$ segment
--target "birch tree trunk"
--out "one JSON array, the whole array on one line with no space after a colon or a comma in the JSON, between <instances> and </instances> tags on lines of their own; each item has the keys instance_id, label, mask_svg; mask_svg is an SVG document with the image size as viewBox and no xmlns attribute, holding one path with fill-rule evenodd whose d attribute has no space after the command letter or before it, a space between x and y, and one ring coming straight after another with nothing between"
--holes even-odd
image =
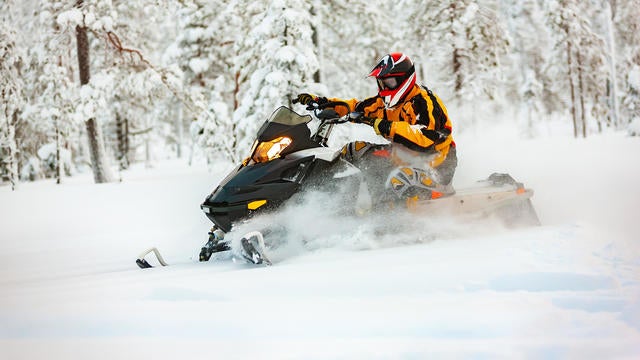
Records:
<instances>
[{"instance_id":1,"label":"birch tree trunk","mask_svg":"<svg viewBox=\"0 0 640 360\"><path fill-rule=\"evenodd\" d=\"M107 164L107 160L105 155L104 144L101 133L95 118L89 118L85 123L87 133L94 180L97 183L104 183L113 181L113 177ZM90 78L89 42L87 32L87 28L83 26L76 26L77 51L81 86L89 83ZM76 0L76 7L82 7L84 0Z\"/></svg>"},{"instance_id":2,"label":"birch tree trunk","mask_svg":"<svg viewBox=\"0 0 640 360\"><path fill-rule=\"evenodd\" d=\"M118 111L116 114L116 129L117 137L118 153L119 169L124 170L128 169L129 165L128 152L129 152L128 145L128 119L122 117Z\"/></svg>"},{"instance_id":3,"label":"birch tree trunk","mask_svg":"<svg viewBox=\"0 0 640 360\"><path fill-rule=\"evenodd\" d=\"M315 5L312 5L309 12L310 14L312 26L311 24L312 35L311 37L315 50L316 48L316 55L320 62L322 58L322 46L320 43L320 36L317 24L318 24L318 15L315 9ZM317 71L313 74L313 78L314 82L319 83L321 82L322 78L321 74L321 70L322 66L319 66Z\"/></svg>"},{"instance_id":4,"label":"birch tree trunk","mask_svg":"<svg viewBox=\"0 0 640 360\"><path fill-rule=\"evenodd\" d=\"M613 6L610 1L605 1L605 9L607 16L607 34L606 38L608 44L610 57L609 62L610 79L609 86L609 103L611 110L611 116L614 127L619 128L620 124L619 119L619 106L617 98L618 90L616 64L617 60L616 51L616 45L613 21L615 15L614 12L615 1Z\"/></svg>"},{"instance_id":5,"label":"birch tree trunk","mask_svg":"<svg viewBox=\"0 0 640 360\"><path fill-rule=\"evenodd\" d=\"M176 149L177 153L177 158L180 159L183 157L184 133L184 125L183 120L184 116L183 111L183 105L179 103L177 105L176 123L177 129L177 145Z\"/></svg>"},{"instance_id":6,"label":"birch tree trunk","mask_svg":"<svg viewBox=\"0 0 640 360\"><path fill-rule=\"evenodd\" d=\"M578 123L576 109L576 105L575 92L573 80L573 73L572 69L573 67L572 58L571 53L572 55L572 44L569 38L569 33L568 29L565 29L567 36L567 55L568 77L570 87L571 103L571 111L573 123L574 131L574 138L578 138Z\"/></svg>"},{"instance_id":7,"label":"birch tree trunk","mask_svg":"<svg viewBox=\"0 0 640 360\"><path fill-rule=\"evenodd\" d=\"M454 78L454 92L457 97L462 90L463 82L463 75L461 71L462 64L461 63L461 58L460 49L457 47L456 42L457 34L454 28L455 19L454 15L456 12L456 3L452 2L450 5L451 11L451 16L449 20L451 24L451 35L453 40L452 63L452 70Z\"/></svg>"},{"instance_id":8,"label":"birch tree trunk","mask_svg":"<svg viewBox=\"0 0 640 360\"><path fill-rule=\"evenodd\" d=\"M6 122L6 132L4 135L6 143L6 156L2 161L4 162L8 177L12 190L16 190L19 184L18 161L18 148L15 137L15 124L17 123L18 115L18 111L14 110L13 112L5 114Z\"/></svg>"},{"instance_id":9,"label":"birch tree trunk","mask_svg":"<svg viewBox=\"0 0 640 360\"><path fill-rule=\"evenodd\" d=\"M56 174L56 184L61 184L62 180L62 170L64 165L62 163L60 147L61 146L60 141L60 133L58 120L56 115L54 119L55 136L56 152L56 170L55 168Z\"/></svg>"},{"instance_id":10,"label":"birch tree trunk","mask_svg":"<svg viewBox=\"0 0 640 360\"><path fill-rule=\"evenodd\" d=\"M585 112L584 98L583 73L584 69L583 68L581 52L579 50L577 53L578 75L578 83L579 91L578 91L580 103L580 108L581 114L580 114L582 130L582 135L585 139L587 135L587 128Z\"/></svg>"},{"instance_id":11,"label":"birch tree trunk","mask_svg":"<svg viewBox=\"0 0 640 360\"><path fill-rule=\"evenodd\" d=\"M0 48L2 48L0 60L0 71L3 75L0 80L0 169L4 166L9 181L11 185L12 190L16 190L19 184L19 149L16 137L16 129L19 119L19 113L23 105L22 86L20 79L19 68L16 66L13 51L15 44L3 31L0 35ZM0 170L0 178L2 173Z\"/></svg>"}]
</instances>

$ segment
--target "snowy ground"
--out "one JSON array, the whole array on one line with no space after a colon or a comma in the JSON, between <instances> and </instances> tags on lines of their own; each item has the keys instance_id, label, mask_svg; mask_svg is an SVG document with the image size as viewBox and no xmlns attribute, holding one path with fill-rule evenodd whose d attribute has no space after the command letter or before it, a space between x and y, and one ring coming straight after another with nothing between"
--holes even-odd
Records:
<instances>
[{"instance_id":1,"label":"snowy ground","mask_svg":"<svg viewBox=\"0 0 640 360\"><path fill-rule=\"evenodd\" d=\"M581 140L554 138L530 141L498 136L490 139L474 133L458 136L460 164L455 185L463 186L494 171L508 172L536 191L534 199L543 227L510 231L491 226L483 229L456 224L453 236L425 237L417 231L402 236L419 240L410 245L377 247L358 238L370 230L356 224L339 239L348 246L335 246L336 239L326 239L327 247L294 254L271 267L254 267L235 262L199 263L193 261L210 225L198 206L221 176L177 162L160 162L153 170L137 169L122 173L123 183L93 185L90 176L77 176L58 186L49 181L25 184L16 192L0 187L0 359L250 358L352 359L505 358L640 359L640 239L637 222L640 208L640 139L614 134ZM142 271L135 266L134 258L149 246L157 246L173 266ZM320 225L310 208L300 216Z\"/></svg>"}]
</instances>

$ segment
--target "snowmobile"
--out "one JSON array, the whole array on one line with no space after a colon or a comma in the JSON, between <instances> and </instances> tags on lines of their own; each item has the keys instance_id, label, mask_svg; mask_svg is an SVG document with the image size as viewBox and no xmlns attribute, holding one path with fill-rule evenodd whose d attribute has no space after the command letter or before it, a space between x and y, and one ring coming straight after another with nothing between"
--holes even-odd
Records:
<instances>
[{"instance_id":1,"label":"snowmobile","mask_svg":"<svg viewBox=\"0 0 640 360\"><path fill-rule=\"evenodd\" d=\"M334 208L347 213L356 213L359 209L372 207L371 191L362 170L342 157L342 148L332 148L328 144L334 126L348 122L349 115L340 118L334 107L349 105L343 102L329 102L325 104L311 104L307 108L312 114L301 115L284 106L278 108L261 127L253 144L249 156L234 168L205 199L200 208L213 223L207 243L200 250L199 261L209 261L213 254L236 249L247 262L255 264L272 264L267 255L264 237L265 231L252 231L246 234L235 245L224 235L231 231L236 224L247 221L258 214L276 210L309 189L324 191L333 194L338 203ZM418 201L412 210L432 214L478 217L496 215L510 225L535 225L540 223L530 200L534 193L507 174L494 173L476 187L457 190L454 194L436 199ZM151 267L143 258L151 249L138 258L137 263L142 268ZM315 116L317 127L312 131Z\"/></svg>"},{"instance_id":2,"label":"snowmobile","mask_svg":"<svg viewBox=\"0 0 640 360\"><path fill-rule=\"evenodd\" d=\"M251 218L255 213L278 209L294 195L311 188L334 192L339 190L341 183L350 182L352 187L360 185L361 179L357 175L359 170L340 157L341 149L335 149L328 146L328 141L334 125L349 121L345 118L341 118L332 107L349 105L342 102L331 102L322 106L310 107L319 123L317 128L312 135L309 124L313 119L311 115L301 115L284 106L277 109L258 131L257 137L247 158L228 174L202 204L201 208L214 225L209 234L209 240L201 250L199 257L199 261L208 261L213 253L230 250L230 242L224 240L224 235L230 231L235 223ZM258 264L262 263L271 264L265 253L264 239L261 231L254 231L243 236L240 242L242 246L241 253L246 260ZM344 202L338 208L345 209L354 198L350 193L340 197Z\"/></svg>"}]
</instances>

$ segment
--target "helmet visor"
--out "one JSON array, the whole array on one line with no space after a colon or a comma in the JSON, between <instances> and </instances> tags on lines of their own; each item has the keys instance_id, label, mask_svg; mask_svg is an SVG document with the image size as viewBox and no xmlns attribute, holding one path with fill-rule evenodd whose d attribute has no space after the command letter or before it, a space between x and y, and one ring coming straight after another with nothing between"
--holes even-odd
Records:
<instances>
[{"instance_id":1,"label":"helmet visor","mask_svg":"<svg viewBox=\"0 0 640 360\"><path fill-rule=\"evenodd\" d=\"M395 76L390 76L392 77L377 78L378 85L381 90L393 90L397 88L401 83L401 77Z\"/></svg>"}]
</instances>

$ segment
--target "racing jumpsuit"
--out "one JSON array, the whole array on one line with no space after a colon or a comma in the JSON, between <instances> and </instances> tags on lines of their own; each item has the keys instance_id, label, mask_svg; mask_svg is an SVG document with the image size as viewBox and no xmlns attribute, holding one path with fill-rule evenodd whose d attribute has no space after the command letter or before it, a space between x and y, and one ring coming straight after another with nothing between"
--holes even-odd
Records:
<instances>
[{"instance_id":1,"label":"racing jumpsuit","mask_svg":"<svg viewBox=\"0 0 640 360\"><path fill-rule=\"evenodd\" d=\"M343 157L358 166L366 176L376 178L374 182L381 181L386 189L390 189L399 199L432 199L453 194L452 181L457 163L456 146L452 136L452 126L446 108L438 96L425 87L415 84L412 90L394 108L386 108L382 98L377 95L361 101L354 99L347 100L339 99L327 99L331 101L343 101L349 104L349 111L361 113L366 117L378 119L374 127L377 133L392 141L387 145L380 145L364 142L353 142L343 148ZM347 109L338 105L334 110L342 116L347 115ZM372 191L380 195L384 190Z\"/></svg>"}]
</instances>

